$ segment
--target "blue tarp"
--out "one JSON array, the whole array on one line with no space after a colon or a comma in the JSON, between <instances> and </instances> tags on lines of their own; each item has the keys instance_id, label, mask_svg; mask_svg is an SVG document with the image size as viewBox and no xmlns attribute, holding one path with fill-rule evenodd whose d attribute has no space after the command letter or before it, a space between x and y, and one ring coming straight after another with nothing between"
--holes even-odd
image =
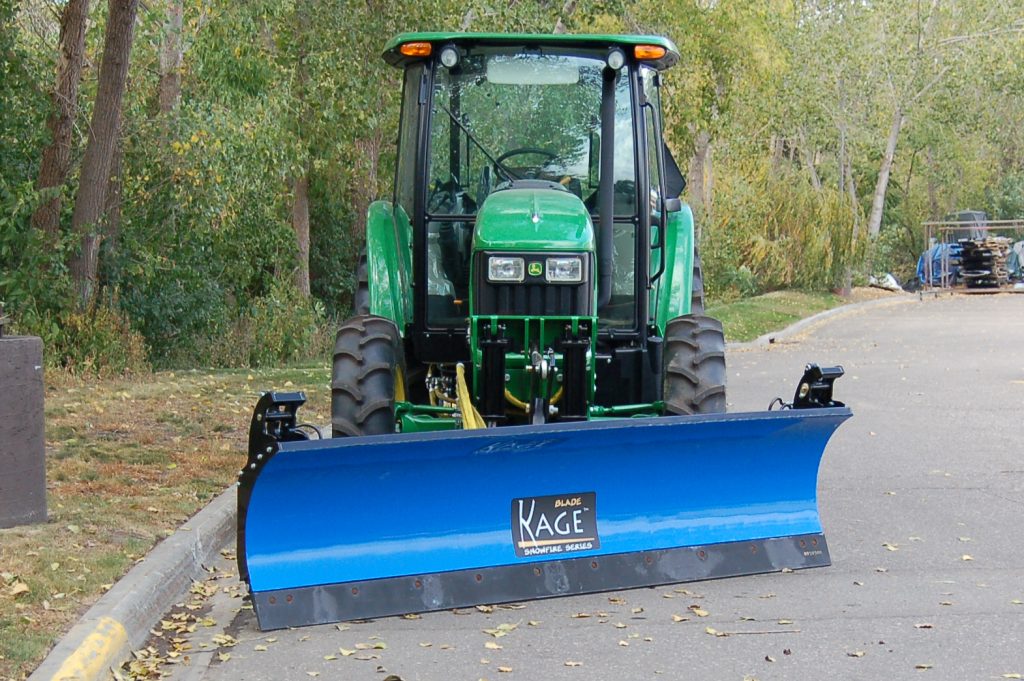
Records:
<instances>
[{"instance_id":1,"label":"blue tarp","mask_svg":"<svg viewBox=\"0 0 1024 681\"><path fill-rule=\"evenodd\" d=\"M959 258L963 249L959 244L936 244L919 257L917 268L917 277L923 284L927 284L925 266L928 259L931 263L931 285L942 285L942 260L944 256L949 259L947 284L952 284L956 282L959 272Z\"/></svg>"}]
</instances>

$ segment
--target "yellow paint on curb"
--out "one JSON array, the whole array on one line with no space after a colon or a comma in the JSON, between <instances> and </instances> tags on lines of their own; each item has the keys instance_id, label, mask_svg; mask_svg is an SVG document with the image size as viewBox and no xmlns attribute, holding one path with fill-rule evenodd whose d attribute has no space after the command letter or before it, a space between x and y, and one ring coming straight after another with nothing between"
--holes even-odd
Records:
<instances>
[{"instance_id":1,"label":"yellow paint on curb","mask_svg":"<svg viewBox=\"0 0 1024 681\"><path fill-rule=\"evenodd\" d=\"M66 659L53 677L51 681L91 681L105 677L109 668L115 662L115 657L127 644L127 633L125 627L118 621L110 617L102 617L97 624L95 630L89 634L76 650Z\"/></svg>"}]
</instances>

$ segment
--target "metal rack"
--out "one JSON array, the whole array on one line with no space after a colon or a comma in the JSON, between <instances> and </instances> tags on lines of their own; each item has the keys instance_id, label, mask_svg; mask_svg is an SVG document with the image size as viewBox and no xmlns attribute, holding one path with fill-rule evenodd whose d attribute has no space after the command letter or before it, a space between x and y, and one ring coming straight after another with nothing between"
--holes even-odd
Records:
<instances>
[{"instance_id":1,"label":"metal rack","mask_svg":"<svg viewBox=\"0 0 1024 681\"><path fill-rule=\"evenodd\" d=\"M1024 219L1010 220L929 221L921 223L925 230L925 242L929 250L936 244L955 244L962 238L984 238L993 233L1002 236L1013 236L1015 241L1024 239ZM926 257L924 263L925 280L923 290L936 292L941 291L950 291L952 287L950 274L949 251L944 249L940 257L940 267L937 287L934 283L933 261L932 257Z\"/></svg>"}]
</instances>

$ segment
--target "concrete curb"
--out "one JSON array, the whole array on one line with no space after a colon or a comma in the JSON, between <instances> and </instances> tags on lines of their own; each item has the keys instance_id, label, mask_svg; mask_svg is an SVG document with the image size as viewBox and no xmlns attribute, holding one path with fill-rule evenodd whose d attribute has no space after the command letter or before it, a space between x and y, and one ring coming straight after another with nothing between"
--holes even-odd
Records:
<instances>
[{"instance_id":1,"label":"concrete curb","mask_svg":"<svg viewBox=\"0 0 1024 681\"><path fill-rule=\"evenodd\" d=\"M727 342L727 350L744 350L761 348L794 336L826 320L847 315L863 310L914 302L919 302L919 298L911 294L906 294L845 305L827 310L800 320L781 330L767 333L751 341L745 342Z\"/></svg>"},{"instance_id":2,"label":"concrete curb","mask_svg":"<svg viewBox=\"0 0 1024 681\"><path fill-rule=\"evenodd\" d=\"M30 677L29 681L96 681L109 678L111 669L118 667L130 658L131 651L142 646L149 637L149 631L187 590L192 580L201 576L204 567L230 539L235 529L236 491L233 485L196 514L169 537L160 543L90 608L82 618L58 643Z\"/></svg>"}]
</instances>

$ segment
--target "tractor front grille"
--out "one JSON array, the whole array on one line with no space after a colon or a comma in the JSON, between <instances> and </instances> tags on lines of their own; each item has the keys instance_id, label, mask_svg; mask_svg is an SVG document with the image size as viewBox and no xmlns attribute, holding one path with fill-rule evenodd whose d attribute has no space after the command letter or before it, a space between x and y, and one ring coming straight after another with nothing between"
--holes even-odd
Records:
<instances>
[{"instance_id":1,"label":"tractor front grille","mask_svg":"<svg viewBox=\"0 0 1024 681\"><path fill-rule=\"evenodd\" d=\"M543 276L527 276L525 281L517 283L495 283L487 281L487 258L494 253L478 253L475 270L475 314L485 316L591 316L593 312L593 280L587 275L593 270L588 260L585 265L584 281L578 284L553 284L546 281ZM562 254L548 253L542 255L532 254L527 256L532 258L557 256Z\"/></svg>"}]
</instances>

